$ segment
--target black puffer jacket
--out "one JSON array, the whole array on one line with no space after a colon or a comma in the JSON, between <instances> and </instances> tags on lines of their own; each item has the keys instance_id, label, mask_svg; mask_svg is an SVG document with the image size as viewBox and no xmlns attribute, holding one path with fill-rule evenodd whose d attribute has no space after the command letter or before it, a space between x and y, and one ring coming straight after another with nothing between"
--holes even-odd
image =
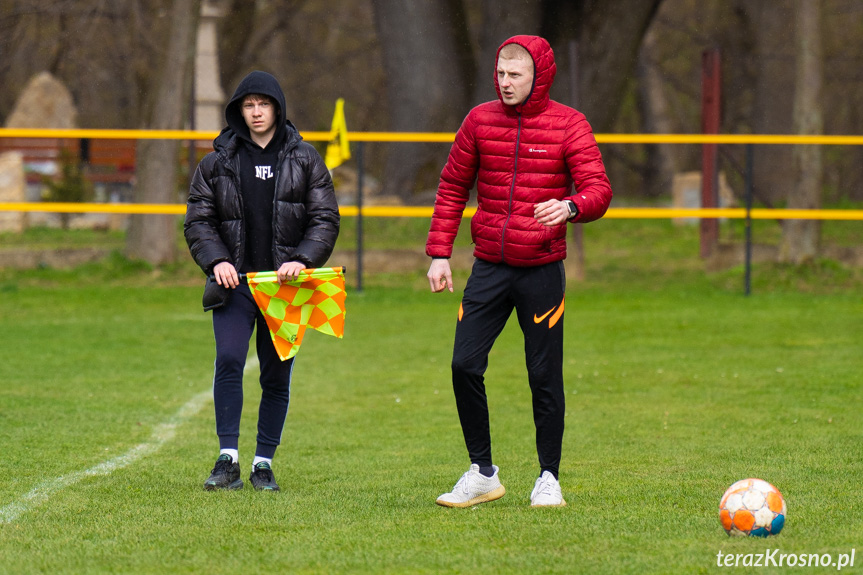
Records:
<instances>
[{"instance_id":1,"label":"black puffer jacket","mask_svg":"<svg viewBox=\"0 0 863 575\"><path fill-rule=\"evenodd\" d=\"M312 146L304 141L294 126L284 118L284 96L276 83L277 94L268 94L267 85L246 87L246 93L263 93L275 97L281 106L278 117L284 124L287 134L278 157L274 203L273 234L273 260L277 268L284 262L300 261L310 268L322 266L332 253L338 235L340 219L331 178L322 158ZM245 238L243 200L240 191L239 162L237 151L241 137L248 139L248 132L239 135L230 126L235 104L244 96L242 83L227 108L229 124L214 141L214 150L203 158L194 175L187 204L184 233L193 258L206 274L210 274L215 265L224 261L230 262L239 270L243 263Z\"/></svg>"}]
</instances>

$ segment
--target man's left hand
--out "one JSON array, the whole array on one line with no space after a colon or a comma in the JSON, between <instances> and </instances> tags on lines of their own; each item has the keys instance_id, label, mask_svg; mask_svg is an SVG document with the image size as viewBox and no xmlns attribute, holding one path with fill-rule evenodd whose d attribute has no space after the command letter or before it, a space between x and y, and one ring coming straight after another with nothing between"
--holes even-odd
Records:
<instances>
[{"instance_id":1,"label":"man's left hand","mask_svg":"<svg viewBox=\"0 0 863 575\"><path fill-rule=\"evenodd\" d=\"M569 209L565 201L552 199L535 205L534 218L540 223L546 226L557 226L565 223L570 215Z\"/></svg>"},{"instance_id":2,"label":"man's left hand","mask_svg":"<svg viewBox=\"0 0 863 575\"><path fill-rule=\"evenodd\" d=\"M300 273L306 268L305 263L293 261L291 262L287 262L282 264L277 271L277 277L280 284L286 282L294 281L298 278Z\"/></svg>"}]
</instances>

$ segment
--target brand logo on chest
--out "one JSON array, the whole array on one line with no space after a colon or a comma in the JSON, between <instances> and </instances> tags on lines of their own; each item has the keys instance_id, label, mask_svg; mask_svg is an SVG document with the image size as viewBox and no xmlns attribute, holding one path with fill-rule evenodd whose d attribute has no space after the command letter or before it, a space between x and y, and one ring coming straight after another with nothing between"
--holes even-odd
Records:
<instances>
[{"instance_id":1,"label":"brand logo on chest","mask_svg":"<svg viewBox=\"0 0 863 575\"><path fill-rule=\"evenodd\" d=\"M271 179L273 176L273 174L271 166L255 166L256 178L264 180Z\"/></svg>"}]
</instances>

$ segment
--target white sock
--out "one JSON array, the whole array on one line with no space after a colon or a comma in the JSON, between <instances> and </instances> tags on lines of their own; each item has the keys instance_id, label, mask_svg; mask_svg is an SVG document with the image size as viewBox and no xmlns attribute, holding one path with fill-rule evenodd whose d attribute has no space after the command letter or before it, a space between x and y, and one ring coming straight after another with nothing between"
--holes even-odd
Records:
<instances>
[{"instance_id":1,"label":"white sock","mask_svg":"<svg viewBox=\"0 0 863 575\"><path fill-rule=\"evenodd\" d=\"M238 463L238 450L236 449L221 449L220 451L220 455L224 454L228 454L232 459L233 463Z\"/></svg>"},{"instance_id":2,"label":"white sock","mask_svg":"<svg viewBox=\"0 0 863 575\"><path fill-rule=\"evenodd\" d=\"M256 455L253 460L253 464L252 465L253 469L257 464L261 462L266 462L272 469L272 460L271 458L267 458L261 457Z\"/></svg>"}]
</instances>

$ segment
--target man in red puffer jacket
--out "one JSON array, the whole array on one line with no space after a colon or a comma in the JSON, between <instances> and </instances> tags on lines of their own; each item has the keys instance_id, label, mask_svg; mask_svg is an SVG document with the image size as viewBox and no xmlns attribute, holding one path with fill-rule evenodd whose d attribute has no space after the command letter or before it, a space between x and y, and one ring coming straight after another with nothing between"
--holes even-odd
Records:
<instances>
[{"instance_id":1,"label":"man in red puffer jacket","mask_svg":"<svg viewBox=\"0 0 863 575\"><path fill-rule=\"evenodd\" d=\"M446 507L467 507L503 497L505 491L492 460L488 409L484 380L490 349L514 309L525 338L525 353L532 397L540 475L531 494L532 507L565 506L558 478L564 423L563 355L564 261L566 254L566 222L586 223L603 217L613 195L592 130L583 114L548 98L556 71L553 52L547 40L534 36L516 36L503 43L497 54L495 84L499 99L472 108L459 130L441 177L425 252L433 259L427 275L432 292L454 291L449 259L471 188L477 184L477 211L470 224L476 259L459 308L452 364L453 386L460 420L471 464L450 493L443 494L435 502Z\"/></svg>"}]
</instances>

